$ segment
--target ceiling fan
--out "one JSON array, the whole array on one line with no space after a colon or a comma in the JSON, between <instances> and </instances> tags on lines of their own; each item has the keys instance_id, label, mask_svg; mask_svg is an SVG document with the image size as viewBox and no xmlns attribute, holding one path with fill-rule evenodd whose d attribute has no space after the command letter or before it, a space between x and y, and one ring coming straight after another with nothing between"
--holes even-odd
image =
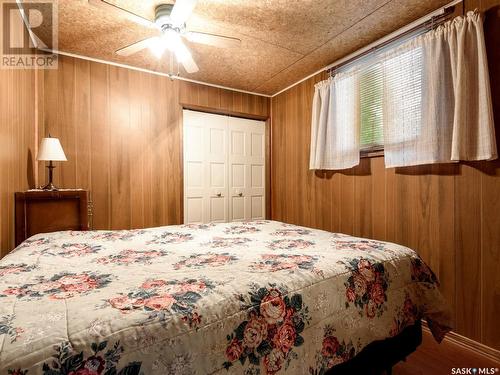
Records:
<instances>
[{"instance_id":1,"label":"ceiling fan","mask_svg":"<svg viewBox=\"0 0 500 375\"><path fill-rule=\"evenodd\" d=\"M176 0L175 4L162 4L157 6L155 10L155 20L151 21L108 2L104 0L88 0L89 4L112 12L117 15L128 19L141 25L159 30L159 35L139 41L116 51L117 54L123 56L129 56L142 50L148 47L159 59L168 48L176 57L177 61L184 66L185 70L189 73L196 73L199 69L192 56L190 51L183 41L183 37L192 42L225 48L240 46L241 40L239 39L220 35L191 31L186 30L186 22L196 6L197 0Z\"/></svg>"}]
</instances>

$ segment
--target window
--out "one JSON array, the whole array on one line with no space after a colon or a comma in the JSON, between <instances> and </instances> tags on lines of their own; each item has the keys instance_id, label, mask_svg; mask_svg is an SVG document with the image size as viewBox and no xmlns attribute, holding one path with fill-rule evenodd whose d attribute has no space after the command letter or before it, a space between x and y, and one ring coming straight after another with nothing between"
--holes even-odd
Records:
<instances>
[{"instance_id":1,"label":"window","mask_svg":"<svg viewBox=\"0 0 500 375\"><path fill-rule=\"evenodd\" d=\"M383 59L374 55L368 65L360 69L359 78L360 123L360 150L365 152L382 150L384 145L383 123L384 119L384 94L386 102L395 103L385 107L385 111L396 109L405 118L399 118L404 129L398 136L399 142L409 142L416 138L420 132L422 84L422 52L419 47L401 54L397 54L390 58Z\"/></svg>"},{"instance_id":2,"label":"window","mask_svg":"<svg viewBox=\"0 0 500 375\"><path fill-rule=\"evenodd\" d=\"M454 162L462 160L491 160L498 157L494 133L494 123L481 14L471 11L466 16L457 18L460 22L450 21L443 27L434 30L434 23L405 32L402 37L384 42L376 49L366 49L353 58L345 60L330 70L331 77L315 85L311 123L310 169L325 169L336 170L347 169L359 164L360 155L383 149L385 167L401 167L425 164ZM462 38L465 33L471 37Z\"/></svg>"}]
</instances>

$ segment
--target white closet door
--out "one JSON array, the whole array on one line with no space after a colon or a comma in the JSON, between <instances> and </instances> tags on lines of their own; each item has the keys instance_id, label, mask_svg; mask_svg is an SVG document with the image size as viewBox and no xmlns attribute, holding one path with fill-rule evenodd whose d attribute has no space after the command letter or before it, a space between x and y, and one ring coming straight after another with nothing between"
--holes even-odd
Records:
<instances>
[{"instance_id":1,"label":"white closet door","mask_svg":"<svg viewBox=\"0 0 500 375\"><path fill-rule=\"evenodd\" d=\"M228 201L227 196L228 188L227 165L227 116L214 115L185 110L183 114L184 120L184 214L186 223L205 222L228 222Z\"/></svg>"},{"instance_id":2,"label":"white closet door","mask_svg":"<svg viewBox=\"0 0 500 375\"><path fill-rule=\"evenodd\" d=\"M184 118L184 223L236 221L265 218L265 122L257 121L185 110L183 114Z\"/></svg>"},{"instance_id":3,"label":"white closet door","mask_svg":"<svg viewBox=\"0 0 500 375\"><path fill-rule=\"evenodd\" d=\"M265 219L265 123L261 121L230 117L229 120L228 133L229 131L229 217L231 221L247 220L252 219Z\"/></svg>"}]
</instances>

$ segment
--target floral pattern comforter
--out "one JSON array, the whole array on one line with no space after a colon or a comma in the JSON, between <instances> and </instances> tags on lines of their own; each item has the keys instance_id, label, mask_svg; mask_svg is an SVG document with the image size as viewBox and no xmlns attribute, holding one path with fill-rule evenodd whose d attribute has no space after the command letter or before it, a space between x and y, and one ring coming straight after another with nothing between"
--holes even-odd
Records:
<instances>
[{"instance_id":1,"label":"floral pattern comforter","mask_svg":"<svg viewBox=\"0 0 500 375\"><path fill-rule=\"evenodd\" d=\"M31 237L0 262L0 374L21 375L63 375L204 374L323 374L330 368L353 357L369 343L393 336L420 318L426 318L437 339L441 339L450 326L449 317L434 274L412 250L395 244L359 238L270 221L255 221L241 223L188 225L121 231L59 232Z\"/></svg>"}]
</instances>

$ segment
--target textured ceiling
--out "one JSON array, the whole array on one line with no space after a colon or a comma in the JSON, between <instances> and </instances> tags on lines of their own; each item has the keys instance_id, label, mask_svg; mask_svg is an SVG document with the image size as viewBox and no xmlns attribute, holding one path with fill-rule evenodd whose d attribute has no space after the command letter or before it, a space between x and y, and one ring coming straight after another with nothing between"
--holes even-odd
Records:
<instances>
[{"instance_id":1,"label":"textured ceiling","mask_svg":"<svg viewBox=\"0 0 500 375\"><path fill-rule=\"evenodd\" d=\"M181 68L181 75L187 78L228 87L271 95L342 57L364 46L446 4L450 0L200 0L187 23L187 29L236 37L242 40L241 46L237 48L222 49L187 42L201 71L194 74L186 74ZM160 61L147 50L128 57L122 57L115 54L115 50L150 36L156 35L154 31L89 5L87 0L58 0L58 50L162 72L169 71L169 58L165 55ZM174 1L145 0L107 0L116 5L147 18L153 19L155 5Z\"/></svg>"}]
</instances>

